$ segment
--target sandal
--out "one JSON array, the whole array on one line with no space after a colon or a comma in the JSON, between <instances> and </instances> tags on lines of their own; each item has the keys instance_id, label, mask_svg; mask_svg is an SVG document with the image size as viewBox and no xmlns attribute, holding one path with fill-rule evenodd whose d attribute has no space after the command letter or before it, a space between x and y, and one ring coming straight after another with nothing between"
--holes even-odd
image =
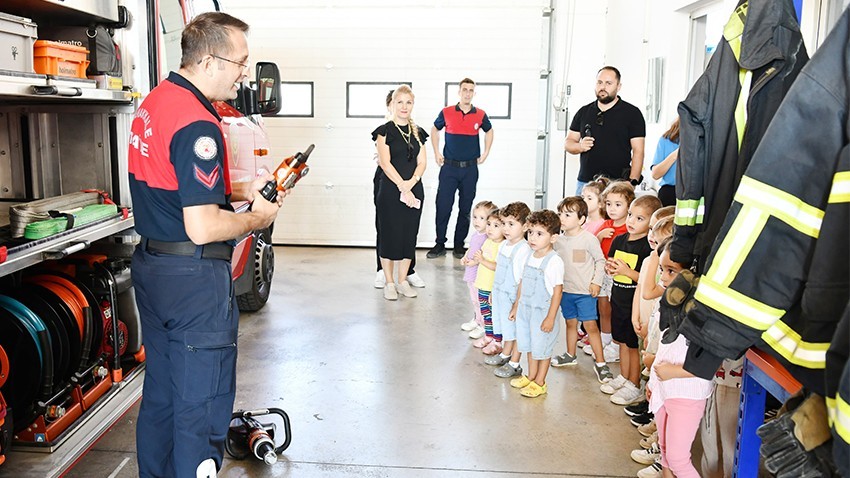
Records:
<instances>
[{"instance_id":1,"label":"sandal","mask_svg":"<svg viewBox=\"0 0 850 478\"><path fill-rule=\"evenodd\" d=\"M502 347L501 343L495 341L491 341L487 346L482 349L482 353L489 355L494 355L499 353L502 351Z\"/></svg>"},{"instance_id":2,"label":"sandal","mask_svg":"<svg viewBox=\"0 0 850 478\"><path fill-rule=\"evenodd\" d=\"M484 336L472 342L473 347L479 348L483 348L490 344L494 339L491 337Z\"/></svg>"}]
</instances>

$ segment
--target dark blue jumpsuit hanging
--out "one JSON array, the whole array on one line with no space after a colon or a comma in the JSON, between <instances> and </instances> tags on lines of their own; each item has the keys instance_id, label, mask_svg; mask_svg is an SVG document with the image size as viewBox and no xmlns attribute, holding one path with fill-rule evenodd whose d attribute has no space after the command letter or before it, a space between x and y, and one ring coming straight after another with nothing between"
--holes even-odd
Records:
<instances>
[{"instance_id":1,"label":"dark blue jumpsuit hanging","mask_svg":"<svg viewBox=\"0 0 850 478\"><path fill-rule=\"evenodd\" d=\"M224 443L234 400L238 311L233 294L230 261L233 247L225 242L196 246L189 241L183 221L183 207L212 204L229 209L230 185L227 156L219 117L208 100L187 80L173 73L147 96L136 115L131 128L129 162L130 183L136 230L143 238L133 255L132 272L146 355L146 372L137 429L139 473L141 477L191 477L213 475L221 467Z\"/></svg>"}]
</instances>

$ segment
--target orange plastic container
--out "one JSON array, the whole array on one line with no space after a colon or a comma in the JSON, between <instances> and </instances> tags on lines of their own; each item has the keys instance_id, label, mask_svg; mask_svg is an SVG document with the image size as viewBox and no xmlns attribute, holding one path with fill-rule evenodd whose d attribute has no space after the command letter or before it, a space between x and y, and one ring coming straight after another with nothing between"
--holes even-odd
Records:
<instances>
[{"instance_id":1,"label":"orange plastic container","mask_svg":"<svg viewBox=\"0 0 850 478\"><path fill-rule=\"evenodd\" d=\"M86 78L86 70L89 63L87 56L89 52L86 48L62 43L45 40L37 40L34 44L34 58L33 67L36 73L60 76L64 76L82 78Z\"/></svg>"}]
</instances>

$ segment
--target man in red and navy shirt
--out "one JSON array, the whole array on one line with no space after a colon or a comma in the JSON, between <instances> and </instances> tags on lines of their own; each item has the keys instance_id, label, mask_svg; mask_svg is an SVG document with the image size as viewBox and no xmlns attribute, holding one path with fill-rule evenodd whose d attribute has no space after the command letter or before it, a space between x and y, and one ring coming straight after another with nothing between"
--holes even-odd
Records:
<instances>
[{"instance_id":1,"label":"man in red and navy shirt","mask_svg":"<svg viewBox=\"0 0 850 478\"><path fill-rule=\"evenodd\" d=\"M233 240L253 230L269 227L280 208L256 193L271 175L231 191L227 152L219 118L210 102L234 99L248 67L247 24L223 13L206 13L193 20L182 32L182 65L148 95L137 112L131 127L129 155L129 175L136 231L143 237L132 258L132 272L146 355L146 373L137 427L137 453L140 477L164 477L215 476L222 463L224 443L234 402L238 311L233 293L230 263ZM230 207L230 199L253 201L252 211L237 215Z\"/></svg>"},{"instance_id":2,"label":"man in red and navy shirt","mask_svg":"<svg viewBox=\"0 0 850 478\"><path fill-rule=\"evenodd\" d=\"M489 155L494 135L489 118L484 111L472 105L472 99L475 93L475 82L465 77L459 84L459 102L442 110L435 121L431 133L432 143L437 164L441 167L439 175L439 184L436 199L436 244L427 254L428 259L446 255L447 227L454 204L455 193L458 192L459 211L454 235L453 254L455 258L462 258L466 251L464 243L469 231L471 206L476 194L478 175L478 165L483 164ZM445 146L441 154L439 130L445 128ZM485 133L484 152L480 151L479 133L482 129Z\"/></svg>"}]
</instances>

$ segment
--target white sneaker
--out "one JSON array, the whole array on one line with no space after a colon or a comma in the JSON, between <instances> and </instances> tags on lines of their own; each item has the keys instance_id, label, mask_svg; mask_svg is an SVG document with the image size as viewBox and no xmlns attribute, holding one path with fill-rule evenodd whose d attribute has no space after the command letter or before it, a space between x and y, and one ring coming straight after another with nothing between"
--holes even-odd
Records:
<instances>
[{"instance_id":1,"label":"white sneaker","mask_svg":"<svg viewBox=\"0 0 850 478\"><path fill-rule=\"evenodd\" d=\"M583 345L582 350L583 352L588 355L593 355L593 353L592 348L590 344L588 344L584 346Z\"/></svg>"},{"instance_id":2,"label":"white sneaker","mask_svg":"<svg viewBox=\"0 0 850 478\"><path fill-rule=\"evenodd\" d=\"M383 295L386 300L393 301L398 300L398 292L394 283L390 283L385 286L383 291Z\"/></svg>"},{"instance_id":3,"label":"white sneaker","mask_svg":"<svg viewBox=\"0 0 850 478\"><path fill-rule=\"evenodd\" d=\"M643 448L632 450L630 454L633 461L645 465L652 465L660 456L660 450L657 443L653 443L648 449L643 449Z\"/></svg>"},{"instance_id":4,"label":"white sneaker","mask_svg":"<svg viewBox=\"0 0 850 478\"><path fill-rule=\"evenodd\" d=\"M624 386L627 381L625 377L620 374L617 377L607 383L601 385L600 388L601 391L606 394L611 395L615 394L618 390Z\"/></svg>"},{"instance_id":5,"label":"white sneaker","mask_svg":"<svg viewBox=\"0 0 850 478\"><path fill-rule=\"evenodd\" d=\"M459 327L464 331L469 332L475 329L478 325L474 317L469 321L464 323Z\"/></svg>"},{"instance_id":6,"label":"white sneaker","mask_svg":"<svg viewBox=\"0 0 850 478\"><path fill-rule=\"evenodd\" d=\"M410 298L414 298L418 296L417 292L413 290L408 281L405 281L398 284L397 288L398 292L402 294L405 297Z\"/></svg>"},{"instance_id":7,"label":"white sneaker","mask_svg":"<svg viewBox=\"0 0 850 478\"><path fill-rule=\"evenodd\" d=\"M662 478L662 466L659 458L651 465L645 468L638 471L636 476L639 478Z\"/></svg>"},{"instance_id":8,"label":"white sneaker","mask_svg":"<svg viewBox=\"0 0 850 478\"><path fill-rule=\"evenodd\" d=\"M407 276L407 280L412 287L421 288L425 288L425 283L423 279L417 274L419 273L415 273Z\"/></svg>"},{"instance_id":9,"label":"white sneaker","mask_svg":"<svg viewBox=\"0 0 850 478\"><path fill-rule=\"evenodd\" d=\"M611 396L610 400L613 404L624 406L629 405L638 401L642 398L641 390L631 382L627 381L624 386Z\"/></svg>"},{"instance_id":10,"label":"white sneaker","mask_svg":"<svg viewBox=\"0 0 850 478\"><path fill-rule=\"evenodd\" d=\"M603 355L606 363L619 362L620 360L620 356L619 345L613 342L603 348Z\"/></svg>"},{"instance_id":11,"label":"white sneaker","mask_svg":"<svg viewBox=\"0 0 850 478\"><path fill-rule=\"evenodd\" d=\"M485 331L484 327L480 326L477 326L476 328L471 331L470 331L469 335L468 335L470 339L479 339L485 335Z\"/></svg>"},{"instance_id":12,"label":"white sneaker","mask_svg":"<svg viewBox=\"0 0 850 478\"><path fill-rule=\"evenodd\" d=\"M386 283L385 275L384 275L383 271L377 271L374 282L374 287L378 289L382 289L385 287Z\"/></svg>"}]
</instances>

